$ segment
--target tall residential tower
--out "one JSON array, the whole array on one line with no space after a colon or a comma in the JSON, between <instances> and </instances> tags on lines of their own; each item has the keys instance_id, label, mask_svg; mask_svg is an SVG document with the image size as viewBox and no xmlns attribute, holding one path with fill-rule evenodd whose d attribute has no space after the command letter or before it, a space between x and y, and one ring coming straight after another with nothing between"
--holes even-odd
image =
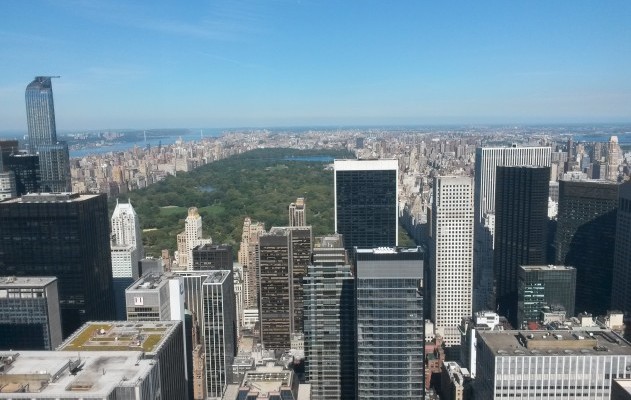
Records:
<instances>
[{"instance_id":1,"label":"tall residential tower","mask_svg":"<svg viewBox=\"0 0 631 400\"><path fill-rule=\"evenodd\" d=\"M69 192L71 188L69 154L67 143L57 140L51 76L37 76L27 87L25 93L27 121L29 138L29 149L32 154L38 154L40 159L41 186L44 191L51 192Z\"/></svg>"}]
</instances>

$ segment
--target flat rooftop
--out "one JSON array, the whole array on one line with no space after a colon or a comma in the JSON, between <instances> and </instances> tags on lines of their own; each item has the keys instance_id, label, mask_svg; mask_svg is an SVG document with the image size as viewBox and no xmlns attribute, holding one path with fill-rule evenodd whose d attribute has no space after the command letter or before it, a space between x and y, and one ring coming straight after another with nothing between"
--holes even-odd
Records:
<instances>
[{"instance_id":1,"label":"flat rooftop","mask_svg":"<svg viewBox=\"0 0 631 400\"><path fill-rule=\"evenodd\" d=\"M262 366L253 371L247 371L243 380L242 387L248 387L263 393L279 392L282 387L287 387L291 388L292 382L295 377L293 371L284 369L280 366Z\"/></svg>"},{"instance_id":2,"label":"flat rooftop","mask_svg":"<svg viewBox=\"0 0 631 400\"><path fill-rule=\"evenodd\" d=\"M55 277L23 277L10 276L6 277L0 277L0 288L42 288L49 285L58 279Z\"/></svg>"},{"instance_id":3,"label":"flat rooftop","mask_svg":"<svg viewBox=\"0 0 631 400\"><path fill-rule=\"evenodd\" d=\"M574 270L575 268L570 266L556 265L524 265L519 267L522 268L527 271L561 271Z\"/></svg>"},{"instance_id":4,"label":"flat rooftop","mask_svg":"<svg viewBox=\"0 0 631 400\"><path fill-rule=\"evenodd\" d=\"M114 321L110 322L88 322L62 343L57 350L64 351L137 351L141 351L154 354L157 350L179 325L178 321L127 322L122 321Z\"/></svg>"},{"instance_id":5,"label":"flat rooftop","mask_svg":"<svg viewBox=\"0 0 631 400\"><path fill-rule=\"evenodd\" d=\"M168 272L163 273L149 273L144 275L129 286L126 290L154 290L161 287L171 279L178 279L179 276Z\"/></svg>"},{"instance_id":6,"label":"flat rooftop","mask_svg":"<svg viewBox=\"0 0 631 400\"><path fill-rule=\"evenodd\" d=\"M18 352L0 352L0 368L3 372L0 376L0 398L29 399L33 397L32 393L38 393L37 398L77 398L81 397L100 398L107 398L114 389L119 386L133 386L137 381L145 379L156 363L152 360L139 360L139 352L95 352L83 353L59 351L22 351Z\"/></svg>"},{"instance_id":7,"label":"flat rooftop","mask_svg":"<svg viewBox=\"0 0 631 400\"><path fill-rule=\"evenodd\" d=\"M2 203L44 203L73 202L83 201L85 200L100 196L100 194L82 194L66 192L61 193L32 193L26 194L20 197L6 200Z\"/></svg>"},{"instance_id":8,"label":"flat rooftop","mask_svg":"<svg viewBox=\"0 0 631 400\"><path fill-rule=\"evenodd\" d=\"M584 330L542 330L538 331L520 330L492 331L478 331L481 341L497 356L517 355L521 356L528 355L532 356L549 355L560 356L583 355L631 355L631 344L610 330L603 329L597 330L588 329Z\"/></svg>"},{"instance_id":9,"label":"flat rooftop","mask_svg":"<svg viewBox=\"0 0 631 400\"><path fill-rule=\"evenodd\" d=\"M398 170L398 159L336 159L334 162L334 169L337 171L359 171L382 170Z\"/></svg>"}]
</instances>

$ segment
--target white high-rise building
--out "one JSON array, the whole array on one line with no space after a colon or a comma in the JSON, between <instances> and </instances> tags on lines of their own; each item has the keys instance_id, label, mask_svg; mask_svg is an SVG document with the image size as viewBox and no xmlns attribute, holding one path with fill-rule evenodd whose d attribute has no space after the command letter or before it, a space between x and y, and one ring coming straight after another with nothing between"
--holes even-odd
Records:
<instances>
[{"instance_id":1,"label":"white high-rise building","mask_svg":"<svg viewBox=\"0 0 631 400\"><path fill-rule=\"evenodd\" d=\"M458 328L462 318L472 314L473 254L473 231L474 227L473 196L473 185L470 177L443 176L434 178L432 211L431 215L430 250L431 257L430 268L430 290L432 301L432 319L435 323L436 333L443 337L447 346L460 345L460 334Z\"/></svg>"},{"instance_id":2,"label":"white high-rise building","mask_svg":"<svg viewBox=\"0 0 631 400\"><path fill-rule=\"evenodd\" d=\"M144 258L144 250L142 244L142 232L140 228L139 218L131 204L131 202L125 203L119 203L117 200L117 204L111 218L111 241L112 245L117 245L121 246L132 245L138 249L139 257L140 259Z\"/></svg>"},{"instance_id":3,"label":"white high-rise building","mask_svg":"<svg viewBox=\"0 0 631 400\"><path fill-rule=\"evenodd\" d=\"M476 153L474 179L474 212L475 222L474 233L475 237L474 248L474 311L481 311L487 308L489 304L494 303L494 293L490 292L492 282L488 278L493 276L493 261L496 172L497 166L526 166L551 167L552 152L550 147L513 147L499 147L477 148Z\"/></svg>"},{"instance_id":4,"label":"white high-rise building","mask_svg":"<svg viewBox=\"0 0 631 400\"><path fill-rule=\"evenodd\" d=\"M477 222L481 221L485 214L495 214L495 200L496 168L499 166L526 166L549 167L551 164L551 147L498 147L492 148L476 148L475 171L475 217Z\"/></svg>"},{"instance_id":5,"label":"white high-rise building","mask_svg":"<svg viewBox=\"0 0 631 400\"><path fill-rule=\"evenodd\" d=\"M16 190L16 184L15 175L13 171L9 171L3 172L1 170L1 164L0 167L0 201L17 197ZM2 160L0 157L0 164Z\"/></svg>"},{"instance_id":6,"label":"white high-rise building","mask_svg":"<svg viewBox=\"0 0 631 400\"><path fill-rule=\"evenodd\" d=\"M142 243L141 231L138 217L130 202L128 203L118 203L118 201L111 218L111 253L113 285L117 319L121 320L125 320L125 289L137 279L139 278L139 262L144 256L144 249Z\"/></svg>"},{"instance_id":7,"label":"white high-rise building","mask_svg":"<svg viewBox=\"0 0 631 400\"><path fill-rule=\"evenodd\" d=\"M290 203L289 208L289 227L300 226L307 226L306 219L306 203L304 197L299 197L301 198L297 198L295 203Z\"/></svg>"}]
</instances>

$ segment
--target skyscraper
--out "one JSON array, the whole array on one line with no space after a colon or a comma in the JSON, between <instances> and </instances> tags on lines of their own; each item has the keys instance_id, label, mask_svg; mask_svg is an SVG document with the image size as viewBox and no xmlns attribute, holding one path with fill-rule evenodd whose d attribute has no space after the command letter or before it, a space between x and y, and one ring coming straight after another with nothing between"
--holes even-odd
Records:
<instances>
[{"instance_id":1,"label":"skyscraper","mask_svg":"<svg viewBox=\"0 0 631 400\"><path fill-rule=\"evenodd\" d=\"M192 270L232 270L233 266L233 261L232 246L228 245L222 245L202 244L193 248L192 253L193 261Z\"/></svg>"},{"instance_id":2,"label":"skyscraper","mask_svg":"<svg viewBox=\"0 0 631 400\"><path fill-rule=\"evenodd\" d=\"M592 180L559 181L559 203L555 241L556 253L555 262L560 265L572 266L576 268L576 308L578 312L589 312L598 315L605 314L611 302L611 293L614 263L614 249L617 238L616 231L616 213L618 202L618 184L612 182Z\"/></svg>"},{"instance_id":3,"label":"skyscraper","mask_svg":"<svg viewBox=\"0 0 631 400\"><path fill-rule=\"evenodd\" d=\"M203 285L203 291L205 311L204 316L205 322L206 370L207 392L210 398L221 398L227 385L232 379L232 366L237 350L235 297L234 295L232 270L211 271Z\"/></svg>"},{"instance_id":4,"label":"skyscraper","mask_svg":"<svg viewBox=\"0 0 631 400\"><path fill-rule=\"evenodd\" d=\"M496 175L496 169L500 166L528 166L549 167L551 163L551 147L521 147L513 146L511 147L492 147L476 149L474 180L474 214L475 218L474 237L474 311L484 310L495 303L495 299L492 293L493 260L495 227Z\"/></svg>"},{"instance_id":5,"label":"skyscraper","mask_svg":"<svg viewBox=\"0 0 631 400\"><path fill-rule=\"evenodd\" d=\"M39 157L35 155L28 154L20 152L9 155L4 160L6 167L15 173L16 189L16 194L18 197L28 193L37 193L40 189L41 181Z\"/></svg>"},{"instance_id":6,"label":"skyscraper","mask_svg":"<svg viewBox=\"0 0 631 400\"><path fill-rule=\"evenodd\" d=\"M259 236L266 231L264 224L252 220L246 217L244 221L242 233L242 239L238 254L238 262L243 266L244 282L243 292L244 300L244 309L258 309L258 264Z\"/></svg>"},{"instance_id":7,"label":"skyscraper","mask_svg":"<svg viewBox=\"0 0 631 400\"><path fill-rule=\"evenodd\" d=\"M127 203L119 203L117 199L117 203L111 218L111 225L112 245L132 245L138 249L140 259L144 258L144 248L142 242L142 230L141 232L139 217L132 206L130 201Z\"/></svg>"},{"instance_id":8,"label":"skyscraper","mask_svg":"<svg viewBox=\"0 0 631 400\"><path fill-rule=\"evenodd\" d=\"M398 161L394 159L384 159L382 160L334 160L334 167L335 231L343 236L346 248L363 247L397 246L398 235Z\"/></svg>"},{"instance_id":9,"label":"skyscraper","mask_svg":"<svg viewBox=\"0 0 631 400\"><path fill-rule=\"evenodd\" d=\"M259 257L260 279L259 284L261 335L263 344L266 349L285 350L290 348L291 333L302 333L304 321L303 316L304 310L303 279L306 275L310 259L312 243L311 232L311 227L272 227L269 233L261 235L259 239L260 243Z\"/></svg>"},{"instance_id":10,"label":"skyscraper","mask_svg":"<svg viewBox=\"0 0 631 400\"><path fill-rule=\"evenodd\" d=\"M546 260L547 226L548 220L547 216L550 167L497 167L496 204L494 267L498 310L500 314L506 316L513 325L517 325L517 273L519 265L544 265Z\"/></svg>"},{"instance_id":11,"label":"skyscraper","mask_svg":"<svg viewBox=\"0 0 631 400\"><path fill-rule=\"evenodd\" d=\"M469 177L442 176L434 178L430 244L431 248L430 281L432 316L437 332L444 338L446 346L460 345L460 334L458 327L463 317L472 315L473 251L473 228L474 224L473 207L473 184Z\"/></svg>"},{"instance_id":12,"label":"skyscraper","mask_svg":"<svg viewBox=\"0 0 631 400\"><path fill-rule=\"evenodd\" d=\"M540 321L539 315L542 307L547 306L555 308L561 307L565 310L567 318L575 316L576 269L572 267L548 265L541 266L520 266L518 272L518 314L517 319L520 329L527 329L527 323Z\"/></svg>"},{"instance_id":13,"label":"skyscraper","mask_svg":"<svg viewBox=\"0 0 631 400\"><path fill-rule=\"evenodd\" d=\"M105 195L64 194L32 194L0 202L0 274L22 276L54 276L58 277L60 306L64 338L72 333L86 321L95 320L113 320L114 308L107 203Z\"/></svg>"},{"instance_id":14,"label":"skyscraper","mask_svg":"<svg viewBox=\"0 0 631 400\"><path fill-rule=\"evenodd\" d=\"M313 253L313 262L304 281L305 295L305 372L311 385L311 399L316 400L355 399L355 350L355 341L354 280L340 234L315 238Z\"/></svg>"},{"instance_id":15,"label":"skyscraper","mask_svg":"<svg viewBox=\"0 0 631 400\"><path fill-rule=\"evenodd\" d=\"M293 227L294 226L303 226L307 225L306 220L306 203L303 197L296 198L296 202L289 204L289 226Z\"/></svg>"},{"instance_id":16,"label":"skyscraper","mask_svg":"<svg viewBox=\"0 0 631 400\"><path fill-rule=\"evenodd\" d=\"M355 280L357 339L357 400L370 400L384 398L409 399L419 399L424 397L424 330L422 284L423 268L423 251L419 248L402 249L398 248L377 248L373 249L357 249L355 257Z\"/></svg>"},{"instance_id":17,"label":"skyscraper","mask_svg":"<svg viewBox=\"0 0 631 400\"><path fill-rule=\"evenodd\" d=\"M622 311L627 315L631 313L631 183L625 183L619 187L619 200L617 213L617 217L615 241L612 293L611 298L611 305L613 309Z\"/></svg>"},{"instance_id":18,"label":"skyscraper","mask_svg":"<svg viewBox=\"0 0 631 400\"><path fill-rule=\"evenodd\" d=\"M23 350L54 350L62 341L62 336L57 279L53 277L34 277L30 278L14 277L0 277L0 350L18 349Z\"/></svg>"},{"instance_id":19,"label":"skyscraper","mask_svg":"<svg viewBox=\"0 0 631 400\"><path fill-rule=\"evenodd\" d=\"M139 266L139 262L144 256L144 249L142 243L140 226L138 217L130 202L128 203L119 203L117 199L117 204L111 218L111 251L114 297L116 310L116 318L119 320L125 320L126 313L125 306L125 289L131 285L140 275Z\"/></svg>"},{"instance_id":20,"label":"skyscraper","mask_svg":"<svg viewBox=\"0 0 631 400\"><path fill-rule=\"evenodd\" d=\"M205 244L212 244L212 238L203 239L202 223L202 219L196 207L190 207L188 210L188 215L185 221L185 230L181 233L177 235L178 255L178 270L193 270L193 260L192 251L194 247Z\"/></svg>"},{"instance_id":21,"label":"skyscraper","mask_svg":"<svg viewBox=\"0 0 631 400\"><path fill-rule=\"evenodd\" d=\"M40 167L43 190L49 192L67 192L71 190L69 155L68 147L66 143L57 140L51 77L43 76L37 76L27 87L25 93L27 120L29 139L29 149L32 154L38 154L40 158Z\"/></svg>"}]
</instances>

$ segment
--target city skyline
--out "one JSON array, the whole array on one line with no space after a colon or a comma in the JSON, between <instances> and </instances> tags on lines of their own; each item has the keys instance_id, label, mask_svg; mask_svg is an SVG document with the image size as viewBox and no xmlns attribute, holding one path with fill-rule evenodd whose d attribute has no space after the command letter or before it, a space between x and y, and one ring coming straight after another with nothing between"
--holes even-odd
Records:
<instances>
[{"instance_id":1,"label":"city skyline","mask_svg":"<svg viewBox=\"0 0 631 400\"><path fill-rule=\"evenodd\" d=\"M58 130L190 126L236 127L259 126L391 124L606 122L631 121L631 74L625 66L631 57L628 20L631 5L620 0L601 6L563 1L551 4L538 2L517 7L498 2L440 4L362 2L337 4L308 1L251 2L196 2L185 7L159 2L146 5L110 0L96 4L82 1L39 2L37 7L15 3L5 5L0 54L5 62L0 83L0 130L24 130L26 122L21 96L24 82L36 75L62 75L55 84Z\"/></svg>"}]
</instances>

